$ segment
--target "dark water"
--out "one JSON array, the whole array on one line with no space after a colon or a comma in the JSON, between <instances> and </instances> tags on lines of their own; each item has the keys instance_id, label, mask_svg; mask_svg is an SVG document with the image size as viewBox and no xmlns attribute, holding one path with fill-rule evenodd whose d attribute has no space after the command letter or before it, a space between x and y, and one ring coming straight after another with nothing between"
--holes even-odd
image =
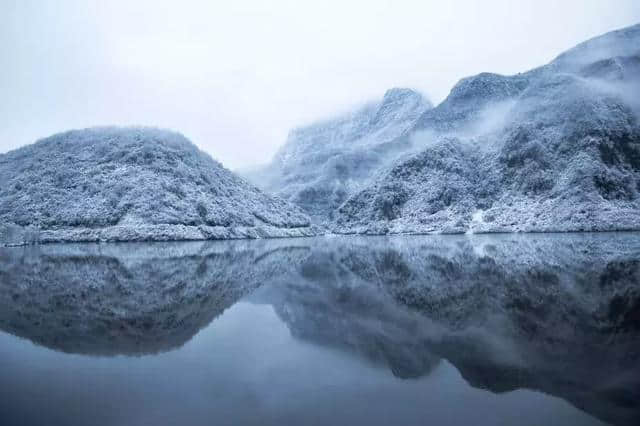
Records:
<instances>
[{"instance_id":1,"label":"dark water","mask_svg":"<svg viewBox=\"0 0 640 426\"><path fill-rule=\"evenodd\" d=\"M53 245L0 250L0 425L195 425L280 424L303 425L561 425L640 424L640 234L619 234L332 238L194 243Z\"/></svg>"}]
</instances>

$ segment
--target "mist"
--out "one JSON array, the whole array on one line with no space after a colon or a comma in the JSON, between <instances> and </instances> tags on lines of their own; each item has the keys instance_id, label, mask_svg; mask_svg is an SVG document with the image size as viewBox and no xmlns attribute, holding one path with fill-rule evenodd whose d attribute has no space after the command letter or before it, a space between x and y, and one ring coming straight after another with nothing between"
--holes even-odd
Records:
<instances>
[{"instance_id":1,"label":"mist","mask_svg":"<svg viewBox=\"0 0 640 426\"><path fill-rule=\"evenodd\" d=\"M324 2L312 5L289 1L259 2L183 2L179 5L169 1L109 2L64 1L4 1L0 1L0 62L3 68L0 77L0 152L6 152L56 132L99 125L150 125L177 130L232 170L267 163L284 142L289 129L347 111L360 104L380 98L390 87L412 87L438 105L458 79L484 71L511 74L549 62L560 52L592 36L640 21L640 4L633 0L612 3L603 1L526 1L516 6L507 1L463 2L388 2L384 1Z\"/></svg>"}]
</instances>

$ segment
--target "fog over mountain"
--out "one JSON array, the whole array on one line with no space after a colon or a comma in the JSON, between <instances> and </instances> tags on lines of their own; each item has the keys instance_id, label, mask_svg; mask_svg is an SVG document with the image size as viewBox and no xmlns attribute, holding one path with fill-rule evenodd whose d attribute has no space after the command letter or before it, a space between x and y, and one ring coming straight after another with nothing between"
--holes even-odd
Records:
<instances>
[{"instance_id":1,"label":"fog over mountain","mask_svg":"<svg viewBox=\"0 0 640 426\"><path fill-rule=\"evenodd\" d=\"M380 102L368 104L348 114L291 131L285 145L278 151L271 165L247 174L248 178L268 191L279 195L297 204L318 221L323 222L332 217L335 210L371 176L371 171L388 163L400 149L405 148L408 141L405 137L408 130L415 125L418 118L432 106L421 94L409 89L395 89L388 90Z\"/></svg>"},{"instance_id":2,"label":"fog over mountain","mask_svg":"<svg viewBox=\"0 0 640 426\"><path fill-rule=\"evenodd\" d=\"M322 232L378 234L399 233L530 232L640 230L640 23L591 39L561 54L548 64L514 76L485 73L462 79L436 108L418 91L398 87L388 90L380 101L365 105L348 114L293 130L271 164L246 174L262 191L223 167L180 134L146 127L98 127L57 134L0 156L0 244L22 244L27 242L177 240L310 236Z\"/></svg>"},{"instance_id":3,"label":"fog over mountain","mask_svg":"<svg viewBox=\"0 0 640 426\"><path fill-rule=\"evenodd\" d=\"M394 89L387 93L402 93L387 111L391 113L386 125L393 130L380 132L378 116L370 106L354 114L293 131L284 147L256 182L296 203L320 222L339 233L382 233L627 230L640 228L640 134L638 93L640 89L640 25L634 25L587 41L564 53L547 65L513 76L483 73L461 80L442 103L431 109L427 102L416 103L417 95L408 96L411 91ZM377 108L385 106L386 96Z\"/></svg>"},{"instance_id":4,"label":"fog over mountain","mask_svg":"<svg viewBox=\"0 0 640 426\"><path fill-rule=\"evenodd\" d=\"M509 75L550 61L556 54L588 38L640 21L640 7L637 0L616 0L615 6L604 0L521 0L516 4L507 0L428 2L417 0L365 0L309 2L246 0L230 2L151 0L118 0L88 2L80 0L0 0L0 62L3 66L0 76L0 154L64 130L109 125L149 125L178 130L232 171L268 162L285 140L289 129L348 110L362 102L380 98L390 87L411 87L428 96L435 103L441 102L459 78L487 70Z\"/></svg>"}]
</instances>

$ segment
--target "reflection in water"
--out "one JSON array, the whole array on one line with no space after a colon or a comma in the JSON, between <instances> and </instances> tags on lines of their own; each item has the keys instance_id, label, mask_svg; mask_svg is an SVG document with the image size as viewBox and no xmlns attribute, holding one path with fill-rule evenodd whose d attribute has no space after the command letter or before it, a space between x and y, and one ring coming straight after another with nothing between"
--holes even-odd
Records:
<instances>
[{"instance_id":1,"label":"reflection in water","mask_svg":"<svg viewBox=\"0 0 640 426\"><path fill-rule=\"evenodd\" d=\"M66 352L101 355L154 353L179 347L236 301L260 285L281 275L299 262L308 249L292 245L266 244L238 241L229 243L204 242L141 244L91 244L49 245L0 250L0 327L7 332L27 338L40 345Z\"/></svg>"},{"instance_id":2,"label":"reflection in water","mask_svg":"<svg viewBox=\"0 0 640 426\"><path fill-rule=\"evenodd\" d=\"M298 276L277 288L265 288L256 295L271 303L296 336L322 344L329 344L354 350L372 360L385 363L399 377L419 377L429 373L439 359L445 359L453 364L471 385L498 393L523 388L538 390L563 398L580 408L606 421L624 424L639 424L640 413L640 240L636 234L614 235L478 236L474 237L350 239L318 246L300 268Z\"/></svg>"},{"instance_id":3,"label":"reflection in water","mask_svg":"<svg viewBox=\"0 0 640 426\"><path fill-rule=\"evenodd\" d=\"M0 250L0 328L46 347L67 352L105 355L154 353L180 347L233 303L244 297L253 304L270 304L296 339L354 354L372 364L387 366L395 376L407 381L433 374L445 362L454 366L471 386L499 393L520 389L537 390L560 398L606 422L631 425L640 422L640 238L637 234L541 235L322 238L290 240L164 244L65 245Z\"/></svg>"}]
</instances>

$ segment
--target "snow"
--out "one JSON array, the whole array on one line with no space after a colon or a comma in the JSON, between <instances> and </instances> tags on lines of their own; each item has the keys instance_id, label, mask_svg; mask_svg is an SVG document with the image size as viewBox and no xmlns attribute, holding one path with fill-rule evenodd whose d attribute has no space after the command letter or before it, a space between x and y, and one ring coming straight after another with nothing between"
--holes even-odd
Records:
<instances>
[{"instance_id":1,"label":"snow","mask_svg":"<svg viewBox=\"0 0 640 426\"><path fill-rule=\"evenodd\" d=\"M295 203L320 224L329 222L335 209L370 178L372 170L378 169L405 150L410 142L405 137L406 131L413 126L422 113L432 106L421 94L409 89L395 88L387 91L380 102L368 104L350 113L291 131L285 144L266 168L246 174L247 178L264 189Z\"/></svg>"},{"instance_id":2,"label":"snow","mask_svg":"<svg viewBox=\"0 0 640 426\"><path fill-rule=\"evenodd\" d=\"M640 119L637 97L630 94L629 89L640 89L640 76L637 72L640 55L640 24L627 29L608 34L576 47L546 66L516 76L503 76L485 73L461 80L443 103L423 114L412 129L413 149L395 161L392 166L378 171L370 182L352 195L337 209L332 229L338 233L422 233L543 232L640 230ZM616 56L610 62L606 56L609 51ZM475 216L479 210L483 211L481 221Z\"/></svg>"},{"instance_id":3,"label":"snow","mask_svg":"<svg viewBox=\"0 0 640 426\"><path fill-rule=\"evenodd\" d=\"M280 237L313 235L315 231L306 215L298 208L277 197L269 196L226 169L178 133L151 128L134 127L130 128L103 127L71 131L51 136L36 143L0 156L0 243L15 245L28 242L81 241L111 241Z\"/></svg>"},{"instance_id":4,"label":"snow","mask_svg":"<svg viewBox=\"0 0 640 426\"><path fill-rule=\"evenodd\" d=\"M262 191L233 174L177 133L149 128L93 128L62 133L0 156L0 245L19 245L27 242L213 239L311 236L321 232L379 234L391 233L542 232L640 230L640 28L640 24L591 39L562 54L548 64L513 76L484 73L462 79L435 109L422 95L410 89L389 89L379 102L367 104L353 112L291 131L287 141L269 165L246 174Z\"/></svg>"}]
</instances>

